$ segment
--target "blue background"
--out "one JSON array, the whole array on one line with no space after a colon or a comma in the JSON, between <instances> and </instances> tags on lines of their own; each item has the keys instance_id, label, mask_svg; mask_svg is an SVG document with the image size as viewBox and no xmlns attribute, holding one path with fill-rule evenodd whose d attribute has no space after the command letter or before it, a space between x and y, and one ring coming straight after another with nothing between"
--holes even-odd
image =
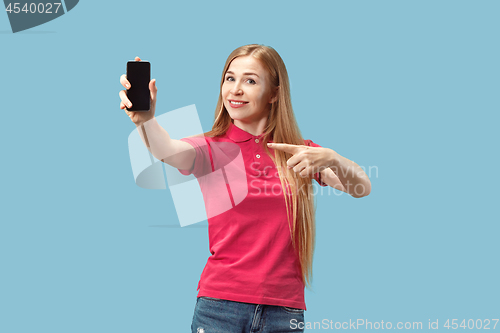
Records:
<instances>
[{"instance_id":1,"label":"blue background","mask_svg":"<svg viewBox=\"0 0 500 333\"><path fill-rule=\"evenodd\" d=\"M499 1L243 1L81 1L72 11L51 22L17 34L11 32L6 13L0 14L2 142L2 220L0 227L0 332L96 332L188 332L195 304L197 282L209 254L206 222L180 229L169 190L145 190L134 184L126 139L135 126L119 107L120 75L126 72L126 62L137 56L152 63L152 77L157 79L158 92L157 115L195 103L205 132L211 129L223 66L230 52L241 45L256 43L270 45L280 53L288 69L294 110L304 137L329 148L371 170L372 194L358 200L335 190L317 194L317 247L315 252L313 290L306 290L306 321L367 319L372 322L422 322L425 331L429 321L439 320L440 331L447 319L488 319L500 318L498 184L499 58Z\"/></svg>"}]
</instances>

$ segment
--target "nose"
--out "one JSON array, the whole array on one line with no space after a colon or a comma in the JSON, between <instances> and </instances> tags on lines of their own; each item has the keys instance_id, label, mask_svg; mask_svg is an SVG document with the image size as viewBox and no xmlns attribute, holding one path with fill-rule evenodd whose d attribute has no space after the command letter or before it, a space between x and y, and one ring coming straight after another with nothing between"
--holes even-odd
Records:
<instances>
[{"instance_id":1,"label":"nose","mask_svg":"<svg viewBox=\"0 0 500 333\"><path fill-rule=\"evenodd\" d=\"M237 95L241 95L243 92L240 86L240 83L238 82L236 82L233 86L230 91L232 93L230 94Z\"/></svg>"}]
</instances>

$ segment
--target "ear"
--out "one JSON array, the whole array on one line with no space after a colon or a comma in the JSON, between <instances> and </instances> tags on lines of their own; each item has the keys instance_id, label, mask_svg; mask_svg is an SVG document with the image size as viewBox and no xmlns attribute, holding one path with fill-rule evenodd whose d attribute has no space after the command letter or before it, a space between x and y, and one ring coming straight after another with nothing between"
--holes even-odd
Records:
<instances>
[{"instance_id":1,"label":"ear","mask_svg":"<svg viewBox=\"0 0 500 333\"><path fill-rule=\"evenodd\" d=\"M280 86L276 87L274 92L269 102L269 103L273 103L277 101L279 97L279 93L278 95L279 90Z\"/></svg>"}]
</instances>

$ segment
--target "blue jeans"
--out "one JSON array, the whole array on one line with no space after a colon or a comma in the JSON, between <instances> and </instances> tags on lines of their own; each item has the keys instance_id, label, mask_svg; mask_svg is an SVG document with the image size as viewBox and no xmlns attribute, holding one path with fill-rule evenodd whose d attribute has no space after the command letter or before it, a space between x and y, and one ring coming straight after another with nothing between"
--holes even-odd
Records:
<instances>
[{"instance_id":1,"label":"blue jeans","mask_svg":"<svg viewBox=\"0 0 500 333\"><path fill-rule=\"evenodd\" d=\"M304 332L304 310L300 309L278 306L255 304L238 302L206 297L198 297L195 308L191 329L193 333L263 333L280 332L284 333L293 332Z\"/></svg>"}]
</instances>

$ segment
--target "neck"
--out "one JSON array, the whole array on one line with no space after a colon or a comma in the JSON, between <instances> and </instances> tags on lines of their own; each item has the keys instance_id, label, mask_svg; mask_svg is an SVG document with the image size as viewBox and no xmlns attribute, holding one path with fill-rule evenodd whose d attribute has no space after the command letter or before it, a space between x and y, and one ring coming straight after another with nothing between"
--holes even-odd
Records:
<instances>
[{"instance_id":1,"label":"neck","mask_svg":"<svg viewBox=\"0 0 500 333\"><path fill-rule=\"evenodd\" d=\"M233 121L234 125L243 130L253 135L254 136L258 136L262 134L267 124L267 118L263 118L259 120L251 123L245 122L239 120L235 120Z\"/></svg>"}]
</instances>

